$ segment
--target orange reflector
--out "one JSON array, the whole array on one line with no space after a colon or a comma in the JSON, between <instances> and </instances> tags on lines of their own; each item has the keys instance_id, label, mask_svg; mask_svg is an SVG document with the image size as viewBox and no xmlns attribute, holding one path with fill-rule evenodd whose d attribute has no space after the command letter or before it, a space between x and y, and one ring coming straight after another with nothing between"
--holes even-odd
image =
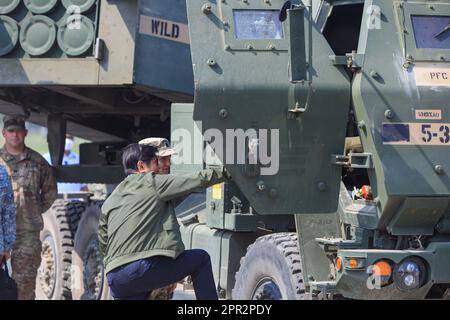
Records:
<instances>
[{"instance_id":1,"label":"orange reflector","mask_svg":"<svg viewBox=\"0 0 450 320\"><path fill-rule=\"evenodd\" d=\"M335 266L338 271L341 271L342 267L342 262L341 258L338 257L335 261Z\"/></svg>"},{"instance_id":2,"label":"orange reflector","mask_svg":"<svg viewBox=\"0 0 450 320\"><path fill-rule=\"evenodd\" d=\"M354 259L350 259L348 265L351 269L359 268L358 267L358 260Z\"/></svg>"},{"instance_id":3,"label":"orange reflector","mask_svg":"<svg viewBox=\"0 0 450 320\"><path fill-rule=\"evenodd\" d=\"M382 260L380 261L379 261L374 264L373 273L374 275L386 277L391 276L392 272L392 269L389 263L383 260Z\"/></svg>"}]
</instances>

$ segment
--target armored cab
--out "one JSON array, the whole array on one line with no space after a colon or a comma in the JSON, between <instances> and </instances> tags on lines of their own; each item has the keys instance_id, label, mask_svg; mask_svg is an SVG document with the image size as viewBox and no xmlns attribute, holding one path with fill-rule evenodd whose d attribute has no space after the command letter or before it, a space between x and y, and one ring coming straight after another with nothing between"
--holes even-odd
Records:
<instances>
[{"instance_id":1,"label":"armored cab","mask_svg":"<svg viewBox=\"0 0 450 320\"><path fill-rule=\"evenodd\" d=\"M213 253L230 251L204 240L213 229L255 236L237 270L235 257L228 256L219 260L216 276L225 296L241 299L301 299L305 298L414 299L448 297L450 285L450 232L448 225L450 215L449 132L450 1L420 1L207 1L201 2L187 1L196 91L193 118L224 166L230 171L233 178L231 185L212 188L206 195L206 225L187 224L187 243L196 243ZM293 228L289 223L289 217L296 220ZM234 272L236 280L228 282Z\"/></svg>"}]
</instances>

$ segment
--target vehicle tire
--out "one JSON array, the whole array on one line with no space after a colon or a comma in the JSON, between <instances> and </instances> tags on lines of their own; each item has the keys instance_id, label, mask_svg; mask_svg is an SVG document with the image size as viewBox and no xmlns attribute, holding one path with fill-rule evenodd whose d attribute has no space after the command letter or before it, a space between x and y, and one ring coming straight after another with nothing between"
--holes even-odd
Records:
<instances>
[{"instance_id":1,"label":"vehicle tire","mask_svg":"<svg viewBox=\"0 0 450 320\"><path fill-rule=\"evenodd\" d=\"M297 241L297 235L294 233L278 233L264 236L257 239L253 244L248 247L246 255L241 260L240 267L236 275L236 281L235 286L232 292L232 298L236 300L291 300L306 299L300 256Z\"/></svg>"},{"instance_id":2,"label":"vehicle tire","mask_svg":"<svg viewBox=\"0 0 450 320\"><path fill-rule=\"evenodd\" d=\"M78 230L75 236L74 249L72 263L72 274L73 278L72 285L72 296L74 300L112 300L109 290L103 265L103 260L100 253L98 238L98 228L100 213L101 202L95 202L88 206L83 214L78 226Z\"/></svg>"},{"instance_id":3,"label":"vehicle tire","mask_svg":"<svg viewBox=\"0 0 450 320\"><path fill-rule=\"evenodd\" d=\"M80 215L84 208L84 203L77 201L72 201L57 199L50 209L43 214L44 227L40 234L40 239L42 243L41 262L37 276L37 288L42 294L41 298L51 300L71 300L71 294L70 288L71 280L71 275L72 253L74 242L74 236Z\"/></svg>"}]
</instances>

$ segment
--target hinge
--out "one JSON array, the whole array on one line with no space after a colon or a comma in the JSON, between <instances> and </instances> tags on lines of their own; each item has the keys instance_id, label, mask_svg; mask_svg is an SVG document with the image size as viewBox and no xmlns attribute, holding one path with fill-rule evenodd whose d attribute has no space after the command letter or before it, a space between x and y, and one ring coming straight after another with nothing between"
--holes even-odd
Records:
<instances>
[{"instance_id":1,"label":"hinge","mask_svg":"<svg viewBox=\"0 0 450 320\"><path fill-rule=\"evenodd\" d=\"M95 45L94 55L95 59L100 60L102 60L103 54L104 41L100 38L96 38Z\"/></svg>"},{"instance_id":2,"label":"hinge","mask_svg":"<svg viewBox=\"0 0 450 320\"><path fill-rule=\"evenodd\" d=\"M350 160L349 156L343 155L332 155L331 163L336 165L345 166L349 166L350 164Z\"/></svg>"},{"instance_id":3,"label":"hinge","mask_svg":"<svg viewBox=\"0 0 450 320\"><path fill-rule=\"evenodd\" d=\"M329 60L336 66L347 66L349 69L354 70L361 69L363 64L364 55L362 54L357 54L354 50L354 52L347 54L344 56L331 55L329 56Z\"/></svg>"},{"instance_id":4,"label":"hinge","mask_svg":"<svg viewBox=\"0 0 450 320\"><path fill-rule=\"evenodd\" d=\"M350 161L350 167L352 168L369 169L373 168L372 154L368 153L349 153Z\"/></svg>"},{"instance_id":5,"label":"hinge","mask_svg":"<svg viewBox=\"0 0 450 320\"><path fill-rule=\"evenodd\" d=\"M353 168L364 169L369 169L373 168L372 154L370 153L350 153L347 155L332 155L331 163L337 165Z\"/></svg>"}]
</instances>

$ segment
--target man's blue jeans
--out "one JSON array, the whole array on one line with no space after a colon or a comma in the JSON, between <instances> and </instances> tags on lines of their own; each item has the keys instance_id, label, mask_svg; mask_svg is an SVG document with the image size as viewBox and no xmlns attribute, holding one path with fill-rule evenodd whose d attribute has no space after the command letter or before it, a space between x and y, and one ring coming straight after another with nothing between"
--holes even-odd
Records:
<instances>
[{"instance_id":1,"label":"man's blue jeans","mask_svg":"<svg viewBox=\"0 0 450 320\"><path fill-rule=\"evenodd\" d=\"M176 259L163 256L155 256L145 259L138 260L119 267L111 271L107 275L108 283L112 294L115 299L136 300L146 300L152 290L172 284L185 278L186 276L191 275L197 300L217 300L218 298L212 271L210 256L206 251L200 249L184 250Z\"/></svg>"}]
</instances>

